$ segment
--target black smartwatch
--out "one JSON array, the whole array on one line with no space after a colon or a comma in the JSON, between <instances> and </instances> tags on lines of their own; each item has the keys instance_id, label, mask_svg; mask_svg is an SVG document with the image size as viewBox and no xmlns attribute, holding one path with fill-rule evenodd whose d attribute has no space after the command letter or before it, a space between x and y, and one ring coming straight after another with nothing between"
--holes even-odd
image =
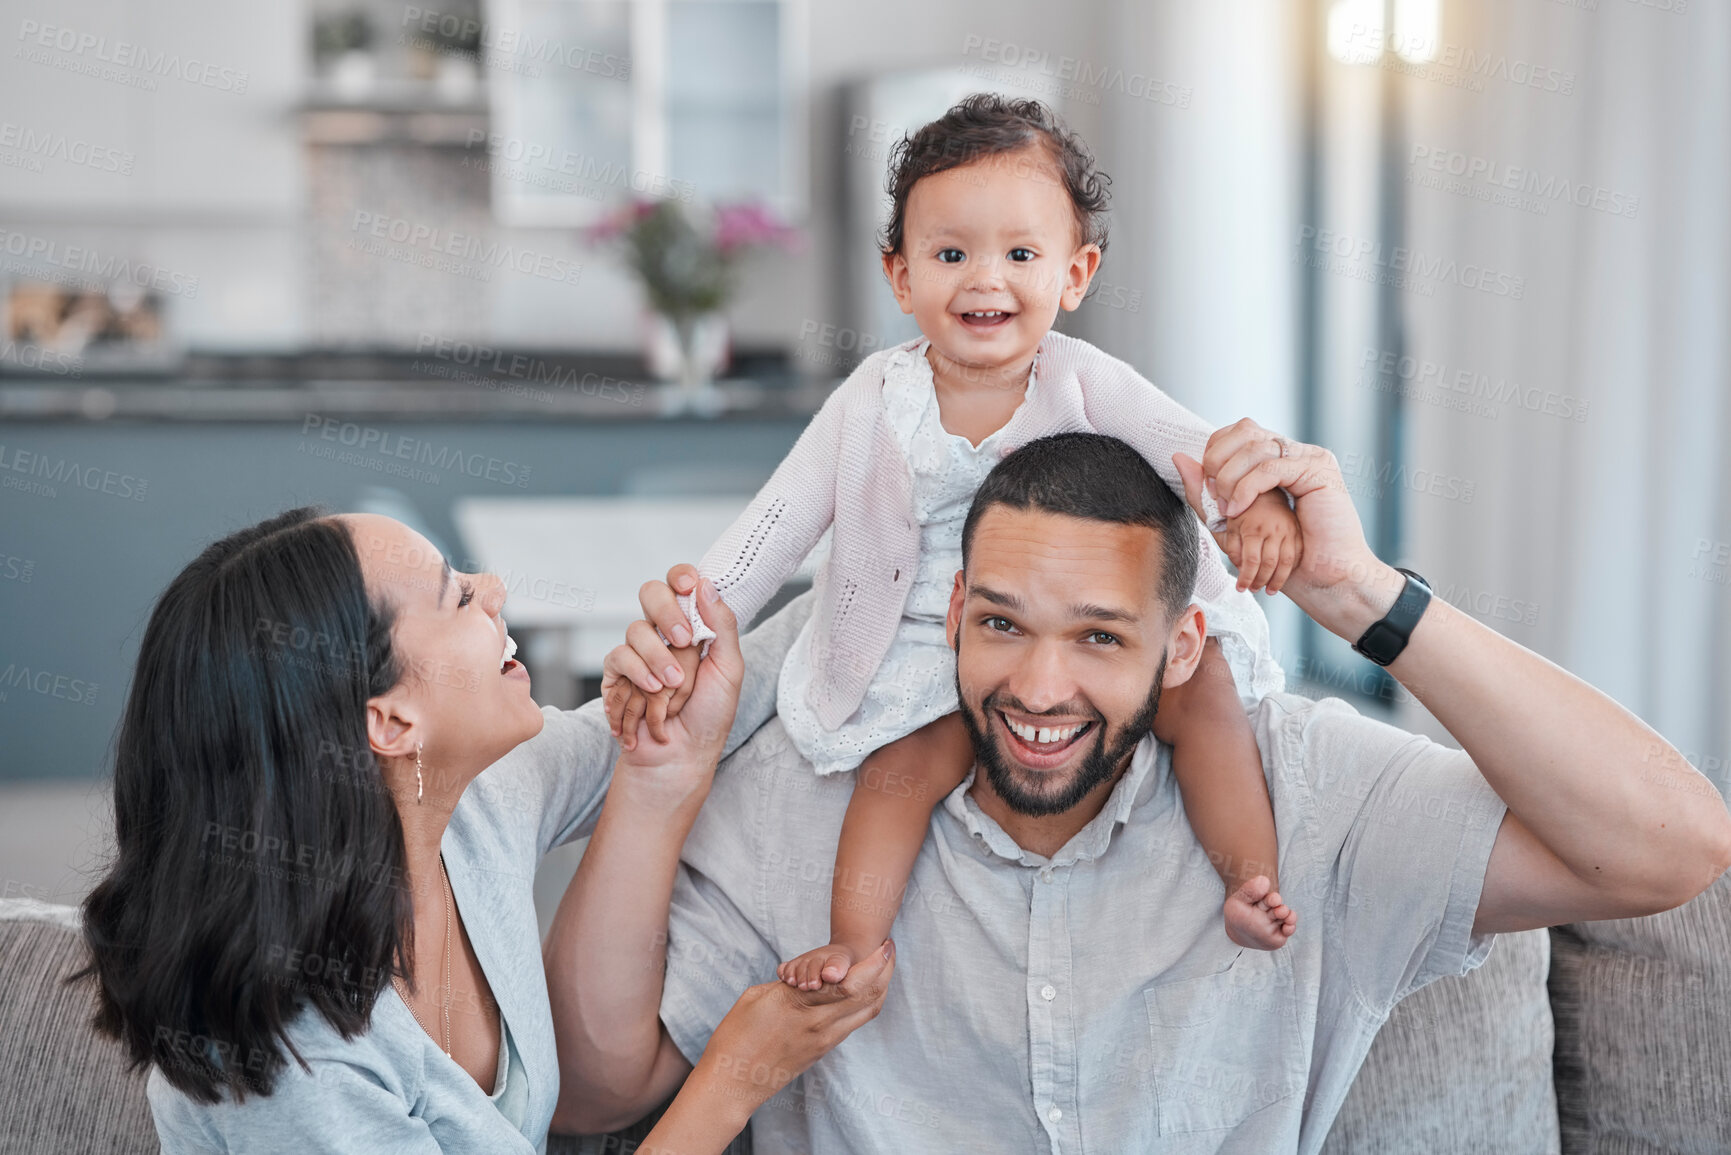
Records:
<instances>
[{"instance_id":1,"label":"black smartwatch","mask_svg":"<svg viewBox=\"0 0 1731 1155\"><path fill-rule=\"evenodd\" d=\"M1412 632L1428 606L1432 596L1431 588L1422 576L1408 569L1398 568L1398 572L1406 577L1405 585L1395 603L1384 617L1371 625L1352 647L1356 652L1381 666L1387 666L1399 656L1408 643Z\"/></svg>"}]
</instances>

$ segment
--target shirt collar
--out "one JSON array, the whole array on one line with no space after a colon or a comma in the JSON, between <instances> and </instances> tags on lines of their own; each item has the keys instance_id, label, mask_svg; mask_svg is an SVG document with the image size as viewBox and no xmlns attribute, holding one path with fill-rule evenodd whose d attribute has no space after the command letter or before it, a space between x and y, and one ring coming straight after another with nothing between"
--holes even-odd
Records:
<instances>
[{"instance_id":1,"label":"shirt collar","mask_svg":"<svg viewBox=\"0 0 1731 1155\"><path fill-rule=\"evenodd\" d=\"M944 800L944 809L991 854L1018 864L1034 868L1072 865L1081 861L1093 861L1104 854L1117 827L1128 821L1134 809L1150 799L1168 776L1169 760L1166 749L1149 733L1136 746L1128 769L1119 780L1101 810L1050 859L1024 849L1011 838L994 819L981 810L969 791L979 770L978 764Z\"/></svg>"}]
</instances>

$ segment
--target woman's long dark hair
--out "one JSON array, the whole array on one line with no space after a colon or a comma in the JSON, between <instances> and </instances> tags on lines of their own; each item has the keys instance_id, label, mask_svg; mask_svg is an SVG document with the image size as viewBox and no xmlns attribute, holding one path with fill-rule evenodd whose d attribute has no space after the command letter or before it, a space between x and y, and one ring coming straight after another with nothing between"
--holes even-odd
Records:
<instances>
[{"instance_id":1,"label":"woman's long dark hair","mask_svg":"<svg viewBox=\"0 0 1731 1155\"><path fill-rule=\"evenodd\" d=\"M122 1041L137 1068L153 1062L173 1085L200 1103L270 1091L293 1049L284 1028L309 1004L346 1038L366 1031L374 1002L401 959L411 957L412 916L401 822L367 742L366 703L398 684L403 670L391 646L390 606L368 595L354 541L344 524L304 507L268 520L212 544L169 584L150 616L119 730L114 775L117 857L84 904L85 935L98 992L97 1029Z\"/></svg>"}]
</instances>

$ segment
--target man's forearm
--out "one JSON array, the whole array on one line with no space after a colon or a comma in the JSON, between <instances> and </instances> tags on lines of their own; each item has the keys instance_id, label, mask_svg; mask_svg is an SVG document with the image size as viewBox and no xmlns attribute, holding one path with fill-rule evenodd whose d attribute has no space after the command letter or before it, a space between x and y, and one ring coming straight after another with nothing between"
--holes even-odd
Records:
<instances>
[{"instance_id":1,"label":"man's forearm","mask_svg":"<svg viewBox=\"0 0 1731 1155\"><path fill-rule=\"evenodd\" d=\"M1460 743L1509 809L1543 845L1585 882L1628 897L1631 905L1658 908L1688 900L1731 862L1731 821L1717 792L1657 733L1611 698L1554 664L1506 638L1437 597L1432 599L1401 655L1387 668ZM1394 604L1405 578L1379 562L1359 580L1307 599L1306 610L1334 632L1352 642ZM1655 766L1699 780L1700 790L1659 788Z\"/></svg>"},{"instance_id":2,"label":"man's forearm","mask_svg":"<svg viewBox=\"0 0 1731 1155\"><path fill-rule=\"evenodd\" d=\"M706 791L672 800L617 773L577 873L562 900L545 948L545 962L561 1070L561 1099L584 1099L597 1106L634 1102L657 1080L657 1059L662 1049L659 1017L670 903L680 852Z\"/></svg>"},{"instance_id":3,"label":"man's forearm","mask_svg":"<svg viewBox=\"0 0 1731 1155\"><path fill-rule=\"evenodd\" d=\"M1481 932L1650 913L1687 902L1731 864L1731 816L1715 790L1645 724L1594 688L1437 599L1432 599L1400 656L1387 669L1447 727L1509 809L1496 835L1474 925ZM1175 456L1193 510L1206 483L1223 495L1222 510L1230 516L1276 485L1291 495L1304 540L1301 563L1282 590L1325 629L1354 642L1394 605L1406 579L1372 553L1337 460L1323 447L1290 442L1246 418L1211 435L1203 462ZM1640 767L1658 758L1694 789L1645 784Z\"/></svg>"}]
</instances>

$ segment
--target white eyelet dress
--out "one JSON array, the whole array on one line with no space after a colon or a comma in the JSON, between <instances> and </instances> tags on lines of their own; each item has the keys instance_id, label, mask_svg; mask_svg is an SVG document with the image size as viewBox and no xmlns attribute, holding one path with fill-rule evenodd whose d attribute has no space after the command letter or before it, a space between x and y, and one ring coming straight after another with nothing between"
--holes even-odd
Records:
<instances>
[{"instance_id":1,"label":"white eyelet dress","mask_svg":"<svg viewBox=\"0 0 1731 1155\"><path fill-rule=\"evenodd\" d=\"M809 620L783 666L778 689L778 712L794 745L822 775L855 769L871 752L957 709L954 657L944 633L954 576L961 568L961 532L975 493L1001 457L1003 427L975 446L942 426L925 340L908 350L897 350L884 369L883 398L885 416L911 468L914 512L920 529L919 561L897 632L857 711L835 730L825 730L807 700L813 619ZM1022 404L1033 395L1039 368L1037 357Z\"/></svg>"}]
</instances>

